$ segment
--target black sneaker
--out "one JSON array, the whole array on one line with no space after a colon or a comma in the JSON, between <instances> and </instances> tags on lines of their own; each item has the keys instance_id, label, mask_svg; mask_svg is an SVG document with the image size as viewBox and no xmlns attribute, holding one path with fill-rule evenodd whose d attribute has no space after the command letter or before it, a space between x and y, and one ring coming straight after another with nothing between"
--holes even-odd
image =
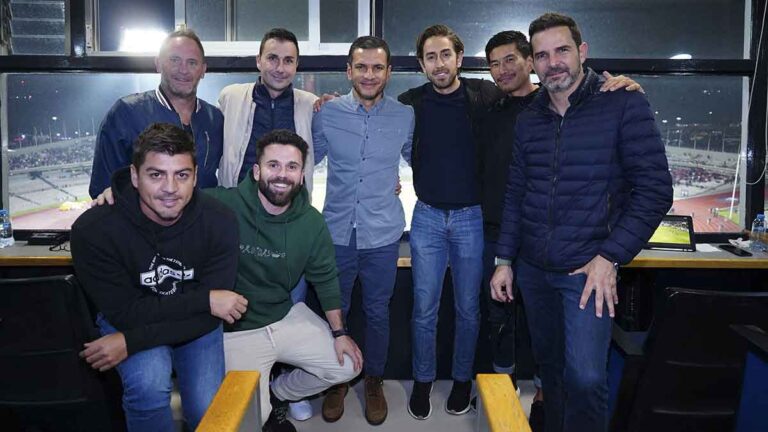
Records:
<instances>
[{"instance_id":1,"label":"black sneaker","mask_svg":"<svg viewBox=\"0 0 768 432\"><path fill-rule=\"evenodd\" d=\"M445 409L449 414L460 415L467 413L470 409L470 401L472 385L472 380L464 382L454 380L452 389L447 401Z\"/></svg>"},{"instance_id":2,"label":"black sneaker","mask_svg":"<svg viewBox=\"0 0 768 432\"><path fill-rule=\"evenodd\" d=\"M545 424L544 401L534 401L531 406L529 419L529 423L532 432L544 432L545 428Z\"/></svg>"},{"instance_id":3,"label":"black sneaker","mask_svg":"<svg viewBox=\"0 0 768 432\"><path fill-rule=\"evenodd\" d=\"M289 402L280 400L275 397L270 388L270 402L273 407L268 419L263 426L262 432L295 432L297 431L293 424L288 420L287 415L288 417Z\"/></svg>"},{"instance_id":4,"label":"black sneaker","mask_svg":"<svg viewBox=\"0 0 768 432\"><path fill-rule=\"evenodd\" d=\"M422 382L414 381L412 392L407 408L409 414L416 419L423 420L429 418L432 412L432 408L430 398L432 387L432 382Z\"/></svg>"}]
</instances>

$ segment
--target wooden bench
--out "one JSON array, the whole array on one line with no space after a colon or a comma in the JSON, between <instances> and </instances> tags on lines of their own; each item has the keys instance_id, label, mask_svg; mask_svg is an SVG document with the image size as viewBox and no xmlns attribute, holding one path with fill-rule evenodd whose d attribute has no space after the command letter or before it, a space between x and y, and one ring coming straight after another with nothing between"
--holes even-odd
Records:
<instances>
[{"instance_id":1,"label":"wooden bench","mask_svg":"<svg viewBox=\"0 0 768 432\"><path fill-rule=\"evenodd\" d=\"M480 432L532 432L511 380L507 374L478 374L476 379L478 391L477 425L476 430Z\"/></svg>"},{"instance_id":2,"label":"wooden bench","mask_svg":"<svg viewBox=\"0 0 768 432\"><path fill-rule=\"evenodd\" d=\"M198 432L222 432L255 431L261 430L260 405L258 386L260 375L259 371L229 371L196 430Z\"/></svg>"}]
</instances>

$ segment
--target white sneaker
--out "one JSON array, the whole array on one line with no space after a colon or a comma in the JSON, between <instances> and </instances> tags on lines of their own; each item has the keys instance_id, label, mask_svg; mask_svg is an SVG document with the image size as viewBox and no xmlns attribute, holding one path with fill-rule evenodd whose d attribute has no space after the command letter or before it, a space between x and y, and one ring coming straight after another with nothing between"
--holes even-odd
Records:
<instances>
[{"instance_id":1,"label":"white sneaker","mask_svg":"<svg viewBox=\"0 0 768 432\"><path fill-rule=\"evenodd\" d=\"M295 420L300 421L305 421L309 419L313 416L312 406L308 400L302 400L298 401L289 403L289 413L291 417Z\"/></svg>"}]
</instances>

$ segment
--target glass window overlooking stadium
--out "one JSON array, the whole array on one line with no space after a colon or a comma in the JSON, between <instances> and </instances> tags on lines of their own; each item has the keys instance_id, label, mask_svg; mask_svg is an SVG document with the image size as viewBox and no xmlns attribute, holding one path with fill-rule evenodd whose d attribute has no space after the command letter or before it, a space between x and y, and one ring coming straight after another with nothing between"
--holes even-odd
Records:
<instances>
[{"instance_id":1,"label":"glass window overlooking stadium","mask_svg":"<svg viewBox=\"0 0 768 432\"><path fill-rule=\"evenodd\" d=\"M156 74L9 74L7 78L9 103L8 191L10 208L16 228L67 228L89 197L87 189L93 155L94 137L103 116L116 99L127 94L154 88L159 81ZM644 87L652 104L665 145L674 181L675 197L672 213L694 216L695 230L699 232L731 232L740 230L740 190L735 184L742 138L742 102L745 83L742 77L684 77L634 76ZM295 85L316 94L349 92L349 83L343 73L299 73ZM207 74L200 86L198 96L210 102L216 101L221 88L230 83L254 81L257 74L234 73L230 74ZM425 81L421 73L395 73L386 91L394 96ZM402 160L401 165L402 199L409 223L415 199L410 168ZM322 209L326 171L324 161L315 172L314 206ZM483 74L473 74L468 76L489 78Z\"/></svg>"}]
</instances>

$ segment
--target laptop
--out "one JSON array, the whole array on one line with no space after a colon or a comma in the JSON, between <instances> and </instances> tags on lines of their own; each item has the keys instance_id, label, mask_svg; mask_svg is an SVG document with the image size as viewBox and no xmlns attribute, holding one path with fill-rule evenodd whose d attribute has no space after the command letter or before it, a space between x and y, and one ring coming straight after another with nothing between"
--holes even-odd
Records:
<instances>
[{"instance_id":1,"label":"laptop","mask_svg":"<svg viewBox=\"0 0 768 432\"><path fill-rule=\"evenodd\" d=\"M646 249L659 249L695 252L696 248L694 236L692 216L672 215L665 215L654 233L646 245Z\"/></svg>"}]
</instances>

